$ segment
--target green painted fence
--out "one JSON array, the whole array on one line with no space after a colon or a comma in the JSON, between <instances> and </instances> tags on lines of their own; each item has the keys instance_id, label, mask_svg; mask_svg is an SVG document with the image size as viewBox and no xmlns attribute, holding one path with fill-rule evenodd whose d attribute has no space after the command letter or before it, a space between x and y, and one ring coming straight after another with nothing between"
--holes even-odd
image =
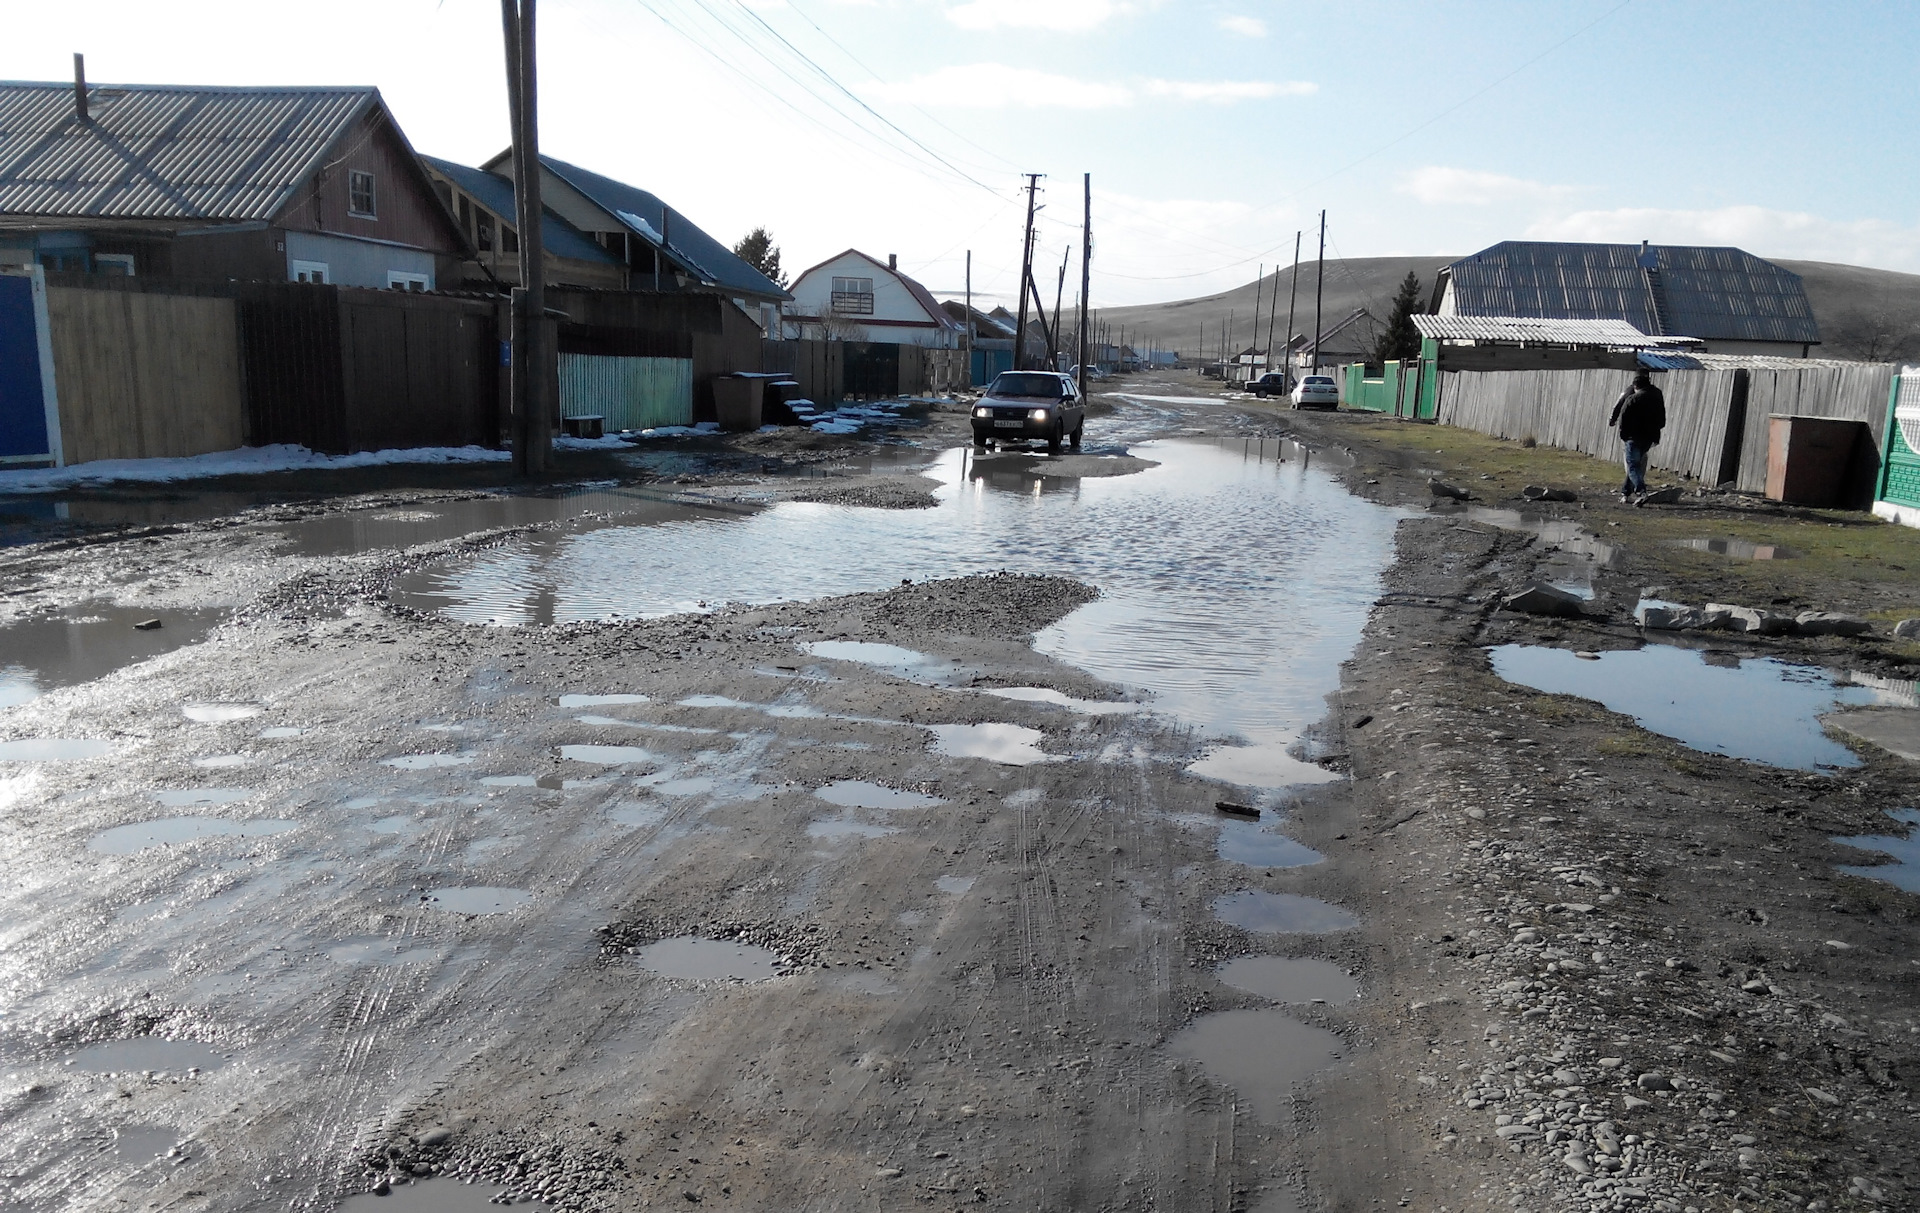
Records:
<instances>
[{"instance_id":1,"label":"green painted fence","mask_svg":"<svg viewBox=\"0 0 1920 1213\"><path fill-rule=\"evenodd\" d=\"M1873 513L1910 525L1920 525L1920 368L1904 369L1893 377L1886 422L1882 468Z\"/></svg>"},{"instance_id":2,"label":"green painted fence","mask_svg":"<svg viewBox=\"0 0 1920 1213\"><path fill-rule=\"evenodd\" d=\"M563 353L559 355L560 400L562 417L603 416L606 432L693 424L693 362L689 359L658 357L629 357Z\"/></svg>"},{"instance_id":3,"label":"green painted fence","mask_svg":"<svg viewBox=\"0 0 1920 1213\"><path fill-rule=\"evenodd\" d=\"M1367 378L1363 364L1348 364L1342 402L1349 410L1375 412L1416 419L1433 419L1437 414L1437 352L1430 341L1423 343L1423 356L1415 360L1386 362L1381 378Z\"/></svg>"}]
</instances>

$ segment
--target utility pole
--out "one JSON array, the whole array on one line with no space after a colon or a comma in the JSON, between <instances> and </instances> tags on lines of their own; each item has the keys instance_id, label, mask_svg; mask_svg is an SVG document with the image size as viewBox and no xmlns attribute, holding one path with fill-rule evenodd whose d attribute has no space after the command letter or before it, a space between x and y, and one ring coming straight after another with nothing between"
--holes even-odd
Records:
<instances>
[{"instance_id":1,"label":"utility pole","mask_svg":"<svg viewBox=\"0 0 1920 1213\"><path fill-rule=\"evenodd\" d=\"M965 264L965 300L964 343L967 372L966 376L968 386L972 386L972 356L974 337L974 314L971 303L971 249L966 251Z\"/></svg>"},{"instance_id":2,"label":"utility pole","mask_svg":"<svg viewBox=\"0 0 1920 1213\"><path fill-rule=\"evenodd\" d=\"M1090 228L1091 212L1090 172L1083 175L1084 206L1083 217L1082 273L1080 297L1080 313L1078 329L1078 390L1083 404L1086 398L1086 383L1089 346L1087 328L1089 312L1091 234Z\"/></svg>"},{"instance_id":3,"label":"utility pole","mask_svg":"<svg viewBox=\"0 0 1920 1213\"><path fill-rule=\"evenodd\" d=\"M1257 347L1259 342L1259 319L1264 281L1264 263L1259 263L1256 281L1256 306L1253 327L1253 345ZM1249 376L1251 377L1252 372L1250 367Z\"/></svg>"},{"instance_id":4,"label":"utility pole","mask_svg":"<svg viewBox=\"0 0 1920 1213\"><path fill-rule=\"evenodd\" d=\"M1320 215L1320 235L1317 265L1315 328L1312 365L1313 373L1317 374L1320 366L1320 336L1322 329L1322 311L1324 276L1324 261L1326 214L1324 208Z\"/></svg>"},{"instance_id":5,"label":"utility pole","mask_svg":"<svg viewBox=\"0 0 1920 1213\"><path fill-rule=\"evenodd\" d=\"M547 472L553 438L551 414L558 404L552 378L552 355L545 343L544 267L540 178L542 169L538 151L535 0L501 0L510 111L516 217L518 221L520 285L511 292L509 360L512 442L516 475L537 477Z\"/></svg>"},{"instance_id":6,"label":"utility pole","mask_svg":"<svg viewBox=\"0 0 1920 1213\"><path fill-rule=\"evenodd\" d=\"M1270 303L1268 331L1269 369L1273 369L1273 331L1277 310L1277 274L1278 268L1276 264L1276 288ZM1299 235L1297 232L1296 241L1295 267L1293 275L1297 279L1297 266ZM1284 376L1281 383L1284 390L1288 385ZM1290 327L1292 323L1292 305L1290 301ZM1289 331L1288 336L1290 348L1291 335ZM1283 365L1282 370L1284 375L1286 369Z\"/></svg>"},{"instance_id":7,"label":"utility pole","mask_svg":"<svg viewBox=\"0 0 1920 1213\"><path fill-rule=\"evenodd\" d=\"M1041 174L1026 174L1029 183L1028 190L1029 195L1023 240L1023 257L1018 296L1017 320L1014 355L1012 369L1017 370L1025 369L1024 358L1026 339L1027 307L1027 295L1031 277L1031 265L1037 182Z\"/></svg>"},{"instance_id":8,"label":"utility pole","mask_svg":"<svg viewBox=\"0 0 1920 1213\"><path fill-rule=\"evenodd\" d=\"M1071 259L1071 247L1064 254L1057 281L1056 296L1052 328L1049 338L1049 369L1058 371L1058 347L1062 340L1062 332L1060 327L1065 277Z\"/></svg>"},{"instance_id":9,"label":"utility pole","mask_svg":"<svg viewBox=\"0 0 1920 1213\"><path fill-rule=\"evenodd\" d=\"M1287 385L1289 391L1293 373L1293 362L1291 353L1295 322L1295 306L1297 299L1297 278L1301 243L1303 232L1296 230L1296 247L1290 279L1289 325L1287 332Z\"/></svg>"}]
</instances>

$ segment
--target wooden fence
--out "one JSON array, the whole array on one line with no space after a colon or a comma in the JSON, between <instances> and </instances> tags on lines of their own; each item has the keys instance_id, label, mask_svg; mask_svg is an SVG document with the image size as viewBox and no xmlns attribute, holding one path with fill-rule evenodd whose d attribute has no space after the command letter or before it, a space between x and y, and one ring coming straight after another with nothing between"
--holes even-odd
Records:
<instances>
[{"instance_id":1,"label":"wooden fence","mask_svg":"<svg viewBox=\"0 0 1920 1213\"><path fill-rule=\"evenodd\" d=\"M1850 479L1851 498L1858 503L1877 469L1893 366L1818 361L1795 367L1761 359L1740 367L1731 359L1702 368L1664 372L1657 378L1666 400L1668 427L1649 458L1653 466L1710 484L1732 483L1744 492L1765 490L1769 415L1778 414L1842 417L1867 423L1874 441L1856 453L1856 473ZM1442 375L1438 421L1508 439L1526 440L1612 459L1620 452L1617 433L1607 424L1613 404L1632 379L1630 371L1597 368L1577 370L1449 372Z\"/></svg>"},{"instance_id":2,"label":"wooden fence","mask_svg":"<svg viewBox=\"0 0 1920 1213\"><path fill-rule=\"evenodd\" d=\"M240 447L246 440L246 418L234 302L226 299L53 287L48 290L48 313L65 462L189 456Z\"/></svg>"}]
</instances>

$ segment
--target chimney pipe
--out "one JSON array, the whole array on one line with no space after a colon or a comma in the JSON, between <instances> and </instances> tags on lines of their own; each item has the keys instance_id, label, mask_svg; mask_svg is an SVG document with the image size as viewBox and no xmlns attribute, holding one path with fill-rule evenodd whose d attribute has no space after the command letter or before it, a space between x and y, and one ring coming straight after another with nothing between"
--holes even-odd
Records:
<instances>
[{"instance_id":1,"label":"chimney pipe","mask_svg":"<svg viewBox=\"0 0 1920 1213\"><path fill-rule=\"evenodd\" d=\"M888 260L888 267L890 271L897 271L897 254L890 253Z\"/></svg>"},{"instance_id":2,"label":"chimney pipe","mask_svg":"<svg viewBox=\"0 0 1920 1213\"><path fill-rule=\"evenodd\" d=\"M84 124L90 122L87 93L87 87L84 71L84 55L77 52L73 54L74 68L74 85L75 105L78 118Z\"/></svg>"}]
</instances>

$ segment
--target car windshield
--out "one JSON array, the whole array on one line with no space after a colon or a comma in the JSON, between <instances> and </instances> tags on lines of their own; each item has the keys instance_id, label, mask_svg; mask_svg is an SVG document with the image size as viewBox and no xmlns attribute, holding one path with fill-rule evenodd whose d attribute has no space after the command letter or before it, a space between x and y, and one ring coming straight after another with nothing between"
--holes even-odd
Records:
<instances>
[{"instance_id":1,"label":"car windshield","mask_svg":"<svg viewBox=\"0 0 1920 1213\"><path fill-rule=\"evenodd\" d=\"M1063 394L1062 381L1057 375L1031 372L1003 372L995 380L990 390L991 394L1000 396L1060 399Z\"/></svg>"}]
</instances>

